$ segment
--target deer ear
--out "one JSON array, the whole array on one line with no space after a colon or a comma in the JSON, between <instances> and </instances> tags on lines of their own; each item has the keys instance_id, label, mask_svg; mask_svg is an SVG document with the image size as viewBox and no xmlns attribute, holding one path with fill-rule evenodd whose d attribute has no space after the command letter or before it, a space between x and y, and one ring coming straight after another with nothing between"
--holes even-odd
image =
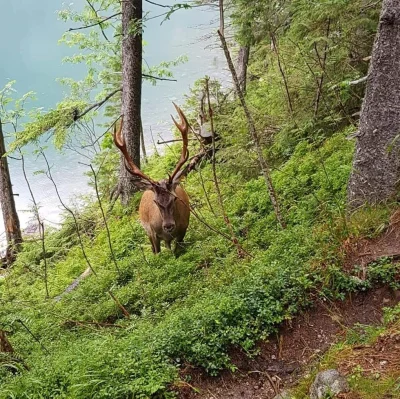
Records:
<instances>
[{"instance_id":1,"label":"deer ear","mask_svg":"<svg viewBox=\"0 0 400 399\"><path fill-rule=\"evenodd\" d=\"M136 187L141 191L152 190L153 188L153 184L150 182L146 180L142 179L138 178L140 179L133 179L133 182Z\"/></svg>"}]
</instances>

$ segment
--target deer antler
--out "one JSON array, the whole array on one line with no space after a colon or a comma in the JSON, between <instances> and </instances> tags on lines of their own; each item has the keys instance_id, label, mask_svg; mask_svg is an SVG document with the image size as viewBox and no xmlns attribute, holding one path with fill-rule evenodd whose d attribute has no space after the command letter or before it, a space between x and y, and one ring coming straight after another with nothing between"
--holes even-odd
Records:
<instances>
[{"instance_id":1,"label":"deer antler","mask_svg":"<svg viewBox=\"0 0 400 399\"><path fill-rule=\"evenodd\" d=\"M181 120L180 124L175 120L173 116L171 115L173 121L176 126L181 133L183 144L182 149L181 156L172 174L169 179L171 183L177 175L180 170L189 157L188 144L188 136L189 124L186 117L180 107L173 103L176 109ZM181 177L179 173L178 178Z\"/></svg>"},{"instance_id":2,"label":"deer antler","mask_svg":"<svg viewBox=\"0 0 400 399\"><path fill-rule=\"evenodd\" d=\"M125 163L125 167L130 174L134 176L142 179L147 181L152 184L156 184L157 183L143 173L135 164L129 154L127 148L126 143L122 134L123 120L121 118L121 124L117 133L116 125L114 125L114 143L122 153L124 157Z\"/></svg>"}]
</instances>

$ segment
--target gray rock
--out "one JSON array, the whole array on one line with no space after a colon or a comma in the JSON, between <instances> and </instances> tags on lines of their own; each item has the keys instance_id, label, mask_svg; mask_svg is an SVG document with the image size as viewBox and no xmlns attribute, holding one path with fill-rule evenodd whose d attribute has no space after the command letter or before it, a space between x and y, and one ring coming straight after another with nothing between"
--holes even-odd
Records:
<instances>
[{"instance_id":1,"label":"gray rock","mask_svg":"<svg viewBox=\"0 0 400 399\"><path fill-rule=\"evenodd\" d=\"M310 389L310 399L324 399L327 394L331 394L336 395L340 393L349 391L349 386L347 381L344 377L340 375L338 371L333 369L318 373Z\"/></svg>"}]
</instances>

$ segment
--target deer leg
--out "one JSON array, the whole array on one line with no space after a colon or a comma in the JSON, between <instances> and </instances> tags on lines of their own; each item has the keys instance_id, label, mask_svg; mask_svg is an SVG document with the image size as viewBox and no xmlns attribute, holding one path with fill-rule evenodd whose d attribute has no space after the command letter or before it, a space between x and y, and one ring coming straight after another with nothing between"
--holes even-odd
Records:
<instances>
[{"instance_id":1,"label":"deer leg","mask_svg":"<svg viewBox=\"0 0 400 399\"><path fill-rule=\"evenodd\" d=\"M160 239L154 234L149 237L152 246L152 250L154 254L157 254L161 252L160 241Z\"/></svg>"},{"instance_id":2,"label":"deer leg","mask_svg":"<svg viewBox=\"0 0 400 399\"><path fill-rule=\"evenodd\" d=\"M149 240L151 244L153 255L155 252L154 243L153 242L153 238L149 236Z\"/></svg>"},{"instance_id":3,"label":"deer leg","mask_svg":"<svg viewBox=\"0 0 400 399\"><path fill-rule=\"evenodd\" d=\"M165 246L166 244L167 249L171 250L171 241L165 241Z\"/></svg>"},{"instance_id":4,"label":"deer leg","mask_svg":"<svg viewBox=\"0 0 400 399\"><path fill-rule=\"evenodd\" d=\"M177 257L183 249L184 247L184 238L185 234L179 236L177 236L176 241L174 252L174 253Z\"/></svg>"}]
</instances>

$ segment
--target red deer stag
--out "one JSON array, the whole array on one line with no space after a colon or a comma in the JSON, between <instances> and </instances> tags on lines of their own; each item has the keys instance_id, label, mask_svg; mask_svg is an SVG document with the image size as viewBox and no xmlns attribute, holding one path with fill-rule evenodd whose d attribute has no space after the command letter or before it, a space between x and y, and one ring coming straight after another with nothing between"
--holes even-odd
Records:
<instances>
[{"instance_id":1,"label":"red deer stag","mask_svg":"<svg viewBox=\"0 0 400 399\"><path fill-rule=\"evenodd\" d=\"M139 216L141 223L149 238L152 246L153 253L156 254L160 252L160 241L164 240L168 249L171 249L171 241L176 238L176 243L175 252L182 243L188 227L190 212L188 195L180 185L180 180L183 175L182 167L188 159L189 155L188 148L188 134L189 124L182 110L175 103L174 105L182 121L179 123L172 117L175 124L181 133L183 142L181 156L172 174L168 179L164 179L157 182L148 177L136 166L128 153L122 132L122 122L121 122L118 132L114 126L114 140L115 144L123 154L127 171L136 178L135 185L144 191L139 208Z\"/></svg>"}]
</instances>

